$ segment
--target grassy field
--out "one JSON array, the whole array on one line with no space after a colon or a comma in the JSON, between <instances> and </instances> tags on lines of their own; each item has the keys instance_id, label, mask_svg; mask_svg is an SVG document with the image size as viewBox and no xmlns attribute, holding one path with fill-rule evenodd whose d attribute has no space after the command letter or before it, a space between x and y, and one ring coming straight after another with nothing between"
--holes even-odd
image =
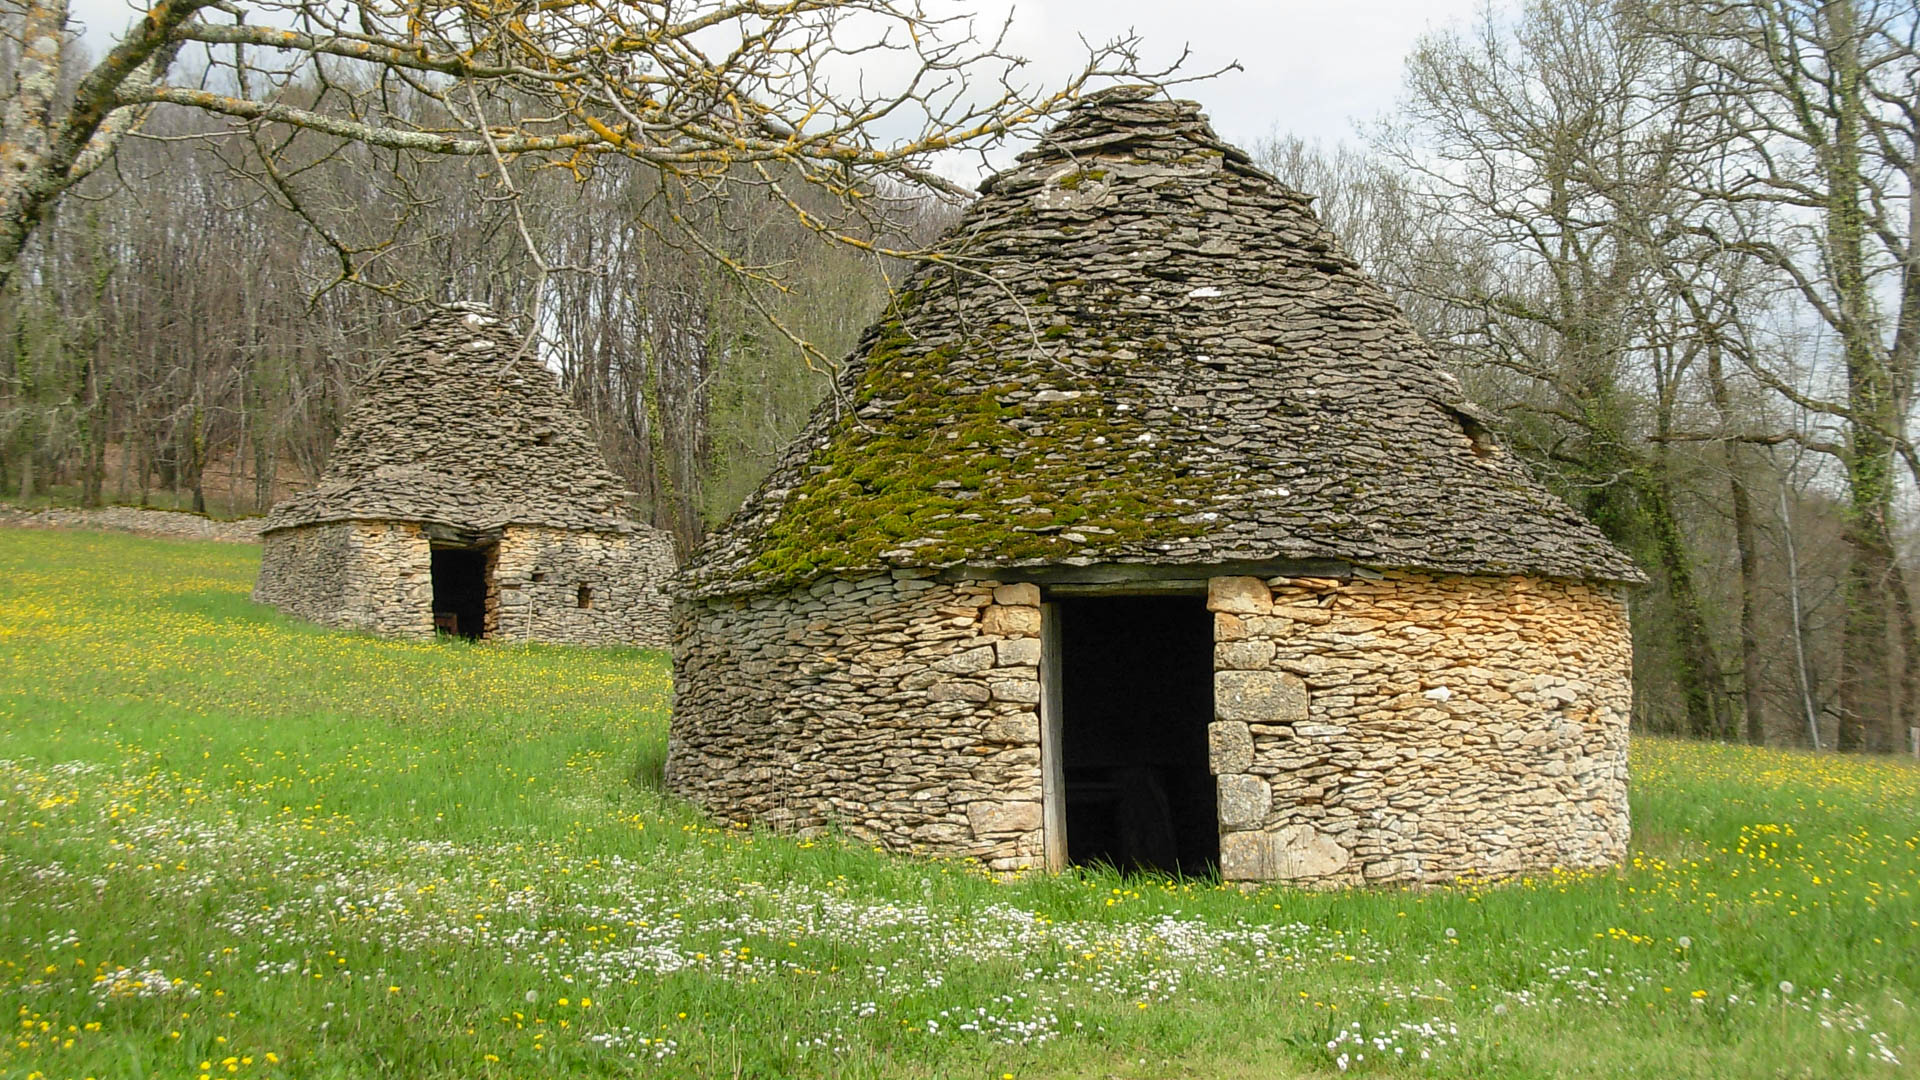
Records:
<instances>
[{"instance_id":1,"label":"grassy field","mask_svg":"<svg viewBox=\"0 0 1920 1080\"><path fill-rule=\"evenodd\" d=\"M12 1033L0 1046L0 1077L1019 1077L1532 1076L1813 1077L1900 1075L1920 1050L1920 771L1904 764L1639 740L1634 751L1635 856L1620 873L1545 876L1496 886L1320 895L1080 874L996 884L959 864L881 856L854 842L810 843L710 826L649 786L663 752L670 673L659 653L387 642L312 629L250 604L254 549L81 534L0 531L0 990Z\"/></svg>"}]
</instances>

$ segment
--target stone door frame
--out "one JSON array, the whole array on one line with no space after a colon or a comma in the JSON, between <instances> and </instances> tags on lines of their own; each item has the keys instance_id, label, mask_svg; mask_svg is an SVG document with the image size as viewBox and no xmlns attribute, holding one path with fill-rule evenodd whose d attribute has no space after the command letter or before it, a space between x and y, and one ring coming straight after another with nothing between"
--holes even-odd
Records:
<instances>
[{"instance_id":1,"label":"stone door frame","mask_svg":"<svg viewBox=\"0 0 1920 1080\"><path fill-rule=\"evenodd\" d=\"M1062 654L1059 607L1054 601L1044 601L1041 605L1041 645L1039 663L1040 713L1040 750L1042 781L1043 846L1046 870L1059 873L1068 867L1063 741L1064 737L1064 712Z\"/></svg>"},{"instance_id":2,"label":"stone door frame","mask_svg":"<svg viewBox=\"0 0 1920 1080\"><path fill-rule=\"evenodd\" d=\"M1212 579L1237 576L1270 577L1289 576L1346 579L1356 573L1352 565L1342 560L1318 558L1249 560L1199 564L1096 564L1085 566L1047 565L1017 568L964 565L947 568L935 576L941 582L1025 583L1041 589L1041 647L1039 663L1039 717L1043 863L1050 872L1068 868L1065 811L1064 758L1061 752L1064 726L1059 610L1054 600L1073 597L1166 595L1177 594L1209 595ZM1224 842L1227 829L1221 824L1221 837Z\"/></svg>"}]
</instances>

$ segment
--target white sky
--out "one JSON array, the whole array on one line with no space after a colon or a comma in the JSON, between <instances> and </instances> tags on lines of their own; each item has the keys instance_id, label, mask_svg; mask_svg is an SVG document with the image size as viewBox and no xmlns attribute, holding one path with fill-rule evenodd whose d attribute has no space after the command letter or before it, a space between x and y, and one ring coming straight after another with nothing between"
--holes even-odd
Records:
<instances>
[{"instance_id":1,"label":"white sky","mask_svg":"<svg viewBox=\"0 0 1920 1080\"><path fill-rule=\"evenodd\" d=\"M1038 70L1070 71L1081 54L1079 35L1099 43L1133 30L1145 40L1144 64L1151 67L1175 58L1184 43L1194 50L1188 66L1197 74L1237 60L1245 70L1176 89L1176 95L1200 100L1222 137L1241 146L1276 131L1330 143L1352 139L1354 120L1370 120L1388 110L1399 93L1403 60L1418 36L1426 31L1468 24L1486 0L1011 0L1015 8L1013 50L1032 59Z\"/></svg>"},{"instance_id":2,"label":"white sky","mask_svg":"<svg viewBox=\"0 0 1920 1080\"><path fill-rule=\"evenodd\" d=\"M1010 5L1016 11L1010 50L1031 60L1034 81L1056 81L1077 66L1083 55L1080 37L1099 44L1132 30L1145 40L1144 64L1158 67L1176 56L1183 44L1194 50L1188 67L1197 74L1237 60L1245 70L1181 88L1176 93L1202 101L1222 137L1243 145L1277 130L1329 143L1352 138L1354 120L1369 120L1390 108L1399 90L1403 58L1419 33L1468 22L1485 0L929 0L929 9L978 10L983 27L993 25ZM128 0L72 0L72 9L97 55L133 18Z\"/></svg>"}]
</instances>

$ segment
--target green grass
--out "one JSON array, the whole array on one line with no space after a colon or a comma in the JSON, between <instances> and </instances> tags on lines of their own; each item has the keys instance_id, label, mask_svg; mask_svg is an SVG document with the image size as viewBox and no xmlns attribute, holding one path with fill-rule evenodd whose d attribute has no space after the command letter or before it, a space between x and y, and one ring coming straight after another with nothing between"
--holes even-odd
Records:
<instances>
[{"instance_id":1,"label":"green grass","mask_svg":"<svg viewBox=\"0 0 1920 1080\"><path fill-rule=\"evenodd\" d=\"M1322 895L1078 874L998 883L959 863L887 857L854 842L805 842L713 826L641 781L663 754L670 673L658 652L394 643L311 628L249 603L253 548L0 529L0 1001L12 1030L0 1047L0 1077L394 1076L1285 1077L1354 1074L1467 1077L1602 1076L1879 1076L1920 1055L1920 771L1899 763L1639 740L1634 751L1635 859L1619 873L1545 876L1504 885ZM1333 1041L1356 1026L1384 1046Z\"/></svg>"}]
</instances>

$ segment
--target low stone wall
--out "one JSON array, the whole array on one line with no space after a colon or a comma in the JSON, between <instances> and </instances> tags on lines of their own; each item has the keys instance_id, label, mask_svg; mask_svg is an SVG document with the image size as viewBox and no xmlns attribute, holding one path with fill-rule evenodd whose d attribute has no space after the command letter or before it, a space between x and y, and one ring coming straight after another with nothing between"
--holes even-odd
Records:
<instances>
[{"instance_id":1,"label":"low stone wall","mask_svg":"<svg viewBox=\"0 0 1920 1080\"><path fill-rule=\"evenodd\" d=\"M1218 578L1211 583L1209 605L1216 613L1216 722L1209 728L1213 769L1218 777L1222 876L1239 880L1287 880L1311 885L1445 881L1461 876L1609 865L1623 858L1628 840L1627 759L1631 649L1623 591L1615 587L1515 577L1461 577L1390 573L1376 580Z\"/></svg>"},{"instance_id":2,"label":"low stone wall","mask_svg":"<svg viewBox=\"0 0 1920 1080\"><path fill-rule=\"evenodd\" d=\"M746 598L684 601L675 606L675 703L667 771L668 786L722 820L807 832L835 826L889 849L979 857L998 870L1042 864L1038 703L1039 591L1031 585L943 584L903 571L853 580L825 579L807 588Z\"/></svg>"},{"instance_id":3,"label":"low stone wall","mask_svg":"<svg viewBox=\"0 0 1920 1080\"><path fill-rule=\"evenodd\" d=\"M51 528L114 531L172 539L205 540L240 543L258 543L261 518L221 521L185 512L118 506L91 509L55 508L33 511L0 506L0 526L20 528Z\"/></svg>"},{"instance_id":4,"label":"low stone wall","mask_svg":"<svg viewBox=\"0 0 1920 1080\"><path fill-rule=\"evenodd\" d=\"M663 532L602 533L515 525L504 530L494 568L494 588L489 595L488 636L510 641L539 641L591 645L632 645L664 649L671 639L671 602L665 587L676 566L671 538Z\"/></svg>"},{"instance_id":5,"label":"low stone wall","mask_svg":"<svg viewBox=\"0 0 1920 1080\"><path fill-rule=\"evenodd\" d=\"M385 522L339 522L277 530L263 537L262 568L252 595L254 600L329 627L367 631L391 637L427 640L433 636L430 544L420 525Z\"/></svg>"}]
</instances>

